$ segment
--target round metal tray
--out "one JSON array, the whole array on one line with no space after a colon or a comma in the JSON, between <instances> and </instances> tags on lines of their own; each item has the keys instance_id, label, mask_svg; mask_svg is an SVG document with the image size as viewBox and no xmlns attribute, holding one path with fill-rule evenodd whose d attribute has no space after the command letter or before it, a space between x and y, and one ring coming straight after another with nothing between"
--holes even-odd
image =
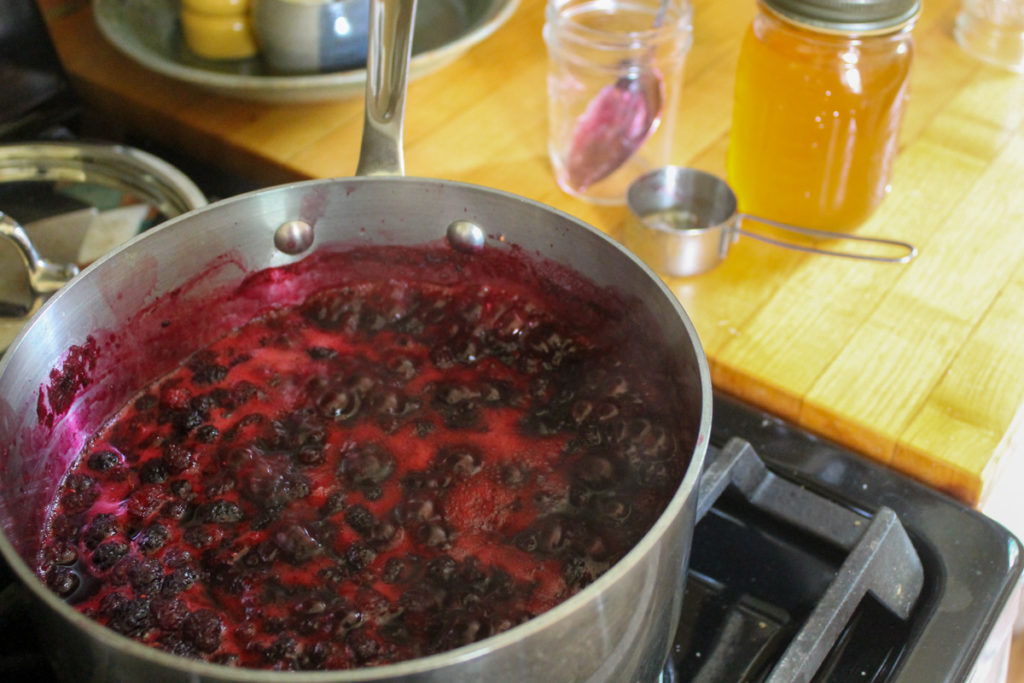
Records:
<instances>
[{"instance_id":1,"label":"round metal tray","mask_svg":"<svg viewBox=\"0 0 1024 683\"><path fill-rule=\"evenodd\" d=\"M93 0L94 17L101 34L121 52L146 68L169 77L224 95L252 101L283 103L316 102L363 95L365 88L365 68L305 75L278 75L270 72L258 57L238 60L208 60L193 54L185 45L181 32L177 0ZM518 0L430 0L417 6L409 79L414 80L452 62L470 48L490 35L508 20L518 5Z\"/></svg>"}]
</instances>

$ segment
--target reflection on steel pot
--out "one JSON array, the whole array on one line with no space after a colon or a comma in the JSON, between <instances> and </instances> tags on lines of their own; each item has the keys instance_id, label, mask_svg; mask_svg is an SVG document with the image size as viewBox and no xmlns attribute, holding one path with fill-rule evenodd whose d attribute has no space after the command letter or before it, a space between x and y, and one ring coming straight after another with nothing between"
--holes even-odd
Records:
<instances>
[{"instance_id":1,"label":"reflection on steel pot","mask_svg":"<svg viewBox=\"0 0 1024 683\"><path fill-rule=\"evenodd\" d=\"M455 182L395 177L401 166L400 142L385 121L401 117L405 79L387 80L389 74L404 73L413 8L412 0L374 0L372 21L383 27L398 55L381 55L371 46L363 161L382 175L390 158L392 176L305 182L252 193L223 201L164 224L97 262L55 295L31 321L0 364L0 550L40 603L41 634L55 642L69 680L275 681L632 680L655 677L667 655L681 608L681 593L695 517L697 485L710 429L711 392L707 365L692 325L674 296L650 270L613 240L561 212L506 193ZM689 468L663 514L638 544L602 577L557 607L499 635L441 654L374 668L312 673L242 670L178 657L129 640L77 612L47 590L32 573L43 515L70 461L76 457L86 436L138 389L268 302L218 297L254 271L295 263L311 252L349 245L411 245L440 240L450 233L469 252L516 247L564 265L598 284L644 302L659 328L650 332L672 349L680 378L680 405L671 407L692 437ZM146 349L138 363L125 350ZM466 229L467 220L489 237L481 243L479 230ZM207 306L214 299L220 302L213 316Z\"/></svg>"}]
</instances>

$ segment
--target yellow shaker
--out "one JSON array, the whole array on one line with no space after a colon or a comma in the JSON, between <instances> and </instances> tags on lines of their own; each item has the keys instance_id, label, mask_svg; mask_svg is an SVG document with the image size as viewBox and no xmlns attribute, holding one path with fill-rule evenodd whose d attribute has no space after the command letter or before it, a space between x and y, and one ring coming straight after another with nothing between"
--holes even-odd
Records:
<instances>
[{"instance_id":1,"label":"yellow shaker","mask_svg":"<svg viewBox=\"0 0 1024 683\"><path fill-rule=\"evenodd\" d=\"M210 59L240 59L254 56L258 51L253 35L249 13L249 0L182 0L181 17L183 31L186 44L191 51L202 57Z\"/></svg>"}]
</instances>

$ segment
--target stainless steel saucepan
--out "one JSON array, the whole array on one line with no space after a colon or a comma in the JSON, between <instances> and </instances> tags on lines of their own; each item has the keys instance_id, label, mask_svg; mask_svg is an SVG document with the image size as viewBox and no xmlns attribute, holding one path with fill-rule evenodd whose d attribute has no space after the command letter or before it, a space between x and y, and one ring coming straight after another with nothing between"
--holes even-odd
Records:
<instances>
[{"instance_id":1,"label":"stainless steel saucepan","mask_svg":"<svg viewBox=\"0 0 1024 683\"><path fill-rule=\"evenodd\" d=\"M0 362L0 551L36 599L42 628L63 676L76 681L240 681L285 683L299 681L620 681L654 679L668 655L681 608L683 583L695 518L697 488L710 430L711 394L708 367L694 328L675 297L644 264L606 235L559 211L511 194L463 183L402 177L401 133L406 73L415 0L372 0L371 45L368 63L366 122L358 177L296 183L231 198L184 215L142 235L90 266L54 295L31 320ZM516 246L564 265L596 283L645 302L658 328L649 332L665 340L679 369L681 401L673 408L691 436L689 469L662 516L636 546L601 578L556 608L506 632L446 653L381 667L331 672L297 673L236 669L175 656L130 640L80 614L49 591L33 572L44 514L66 469L92 431L140 388L178 364L188 355L255 313L256 301L230 297L212 309L209 303L256 271L293 263L317 251L347 245L401 245L433 242L448 237L458 248L483 251Z\"/></svg>"}]
</instances>

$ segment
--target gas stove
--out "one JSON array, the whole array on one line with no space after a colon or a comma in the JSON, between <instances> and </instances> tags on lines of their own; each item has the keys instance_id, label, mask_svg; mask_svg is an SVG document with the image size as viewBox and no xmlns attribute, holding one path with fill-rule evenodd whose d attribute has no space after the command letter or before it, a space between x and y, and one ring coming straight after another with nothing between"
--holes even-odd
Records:
<instances>
[{"instance_id":1,"label":"gas stove","mask_svg":"<svg viewBox=\"0 0 1024 683\"><path fill-rule=\"evenodd\" d=\"M681 618L671 655L660 678L664 681L755 682L806 681L995 682L983 673L994 640L1008 642L1013 615L1009 610L1022 570L1021 543L1001 525L929 488L725 395L715 395L711 448L699 501L704 515L695 530ZM0 139L63 138L81 135L80 106L71 95L32 0L0 0L0 68L17 71L19 111L8 107L0 118ZM57 680L49 657L33 630L31 597L0 560L0 681ZM116 140L156 154L184 171L212 199L255 188L253 184L136 139Z\"/></svg>"},{"instance_id":2,"label":"gas stove","mask_svg":"<svg viewBox=\"0 0 1024 683\"><path fill-rule=\"evenodd\" d=\"M982 663L984 650L1022 574L1021 543L1000 525L936 492L726 396L716 394L710 452L701 489L702 518L695 531L682 618L661 681L753 682L810 681L967 681ZM0 566L0 680L58 680L32 629L31 599L7 568Z\"/></svg>"}]
</instances>

